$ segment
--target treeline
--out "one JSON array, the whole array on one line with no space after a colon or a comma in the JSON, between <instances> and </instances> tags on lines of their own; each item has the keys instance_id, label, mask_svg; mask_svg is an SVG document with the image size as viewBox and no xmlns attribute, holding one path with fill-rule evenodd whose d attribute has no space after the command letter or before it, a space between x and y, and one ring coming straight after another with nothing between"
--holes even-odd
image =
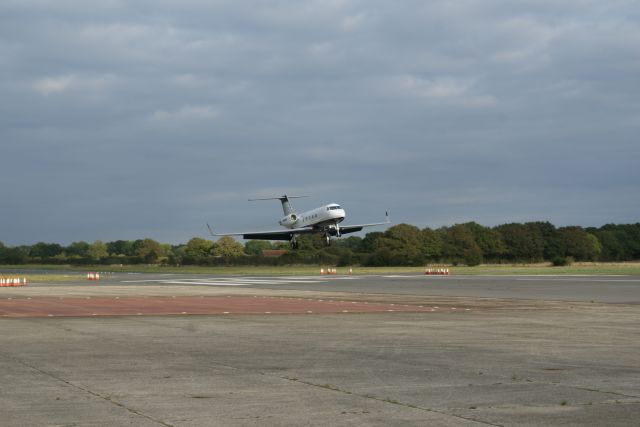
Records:
<instances>
[{"instance_id":1,"label":"treeline","mask_svg":"<svg viewBox=\"0 0 640 427\"><path fill-rule=\"evenodd\" d=\"M215 241L195 237L185 244L175 245L163 244L151 239L130 241L120 240L109 242L75 242L67 246L41 242L28 246L7 247L0 242L0 264L27 264L32 263L85 265L96 264L112 265L117 264L208 265L267 265L314 264L384 266L419 266L431 263L442 263L476 265L483 263L551 262L555 265L564 265L573 261L623 261L640 260L640 223L624 225L609 224L598 228L585 228L577 226L557 227L548 222L511 223L493 227L486 227L473 222L434 229L420 228L407 224L395 225L383 232L370 232L363 238L353 236L335 240L331 247L325 247L323 236L299 236L299 250L291 251L287 242L249 241L243 245L228 236Z\"/></svg>"}]
</instances>

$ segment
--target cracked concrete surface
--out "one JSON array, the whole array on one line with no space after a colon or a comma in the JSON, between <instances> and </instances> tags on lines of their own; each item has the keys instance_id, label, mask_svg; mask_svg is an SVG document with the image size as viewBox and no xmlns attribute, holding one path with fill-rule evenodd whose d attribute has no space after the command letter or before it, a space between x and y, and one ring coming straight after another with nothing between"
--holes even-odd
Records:
<instances>
[{"instance_id":1,"label":"cracked concrete surface","mask_svg":"<svg viewBox=\"0 0 640 427\"><path fill-rule=\"evenodd\" d=\"M0 337L0 403L3 426L218 426L275 425L522 426L639 426L640 410L640 305L483 300L408 296L358 295L359 300L385 300L414 304L456 304L473 310L414 313L264 315L0 319L3 333Z\"/></svg>"}]
</instances>

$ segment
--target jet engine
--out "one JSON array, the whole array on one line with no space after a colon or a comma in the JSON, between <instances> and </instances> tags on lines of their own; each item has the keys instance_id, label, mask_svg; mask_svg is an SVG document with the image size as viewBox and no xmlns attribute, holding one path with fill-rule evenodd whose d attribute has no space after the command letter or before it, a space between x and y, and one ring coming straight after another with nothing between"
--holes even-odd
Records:
<instances>
[{"instance_id":1,"label":"jet engine","mask_svg":"<svg viewBox=\"0 0 640 427\"><path fill-rule=\"evenodd\" d=\"M296 214L295 213L291 213L283 218L279 221L279 224L285 227L289 227L289 228L294 226L298 220L298 218Z\"/></svg>"}]
</instances>

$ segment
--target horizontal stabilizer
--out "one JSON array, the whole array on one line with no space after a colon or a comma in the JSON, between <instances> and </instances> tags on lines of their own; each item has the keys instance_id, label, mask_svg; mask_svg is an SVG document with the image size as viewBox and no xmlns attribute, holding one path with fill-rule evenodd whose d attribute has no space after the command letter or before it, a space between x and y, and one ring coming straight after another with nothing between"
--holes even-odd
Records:
<instances>
[{"instance_id":1,"label":"horizontal stabilizer","mask_svg":"<svg viewBox=\"0 0 640 427\"><path fill-rule=\"evenodd\" d=\"M272 200L276 200L285 201L289 199L306 198L311 196L306 195L300 196L290 196L284 195L279 197L261 198L256 198L248 199L248 201L257 201Z\"/></svg>"},{"instance_id":2,"label":"horizontal stabilizer","mask_svg":"<svg viewBox=\"0 0 640 427\"><path fill-rule=\"evenodd\" d=\"M248 201L252 201L273 200L278 200L281 202L283 210L285 216L290 215L293 211L289 199L310 197L308 196L290 196L285 195L278 197L264 198L260 198L248 199Z\"/></svg>"}]
</instances>

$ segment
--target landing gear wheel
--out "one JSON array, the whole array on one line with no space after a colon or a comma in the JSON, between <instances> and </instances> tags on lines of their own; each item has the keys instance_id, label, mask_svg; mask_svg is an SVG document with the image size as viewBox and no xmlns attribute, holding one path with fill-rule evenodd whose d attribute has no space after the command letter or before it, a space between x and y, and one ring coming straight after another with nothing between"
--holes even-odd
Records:
<instances>
[{"instance_id":1,"label":"landing gear wheel","mask_svg":"<svg viewBox=\"0 0 640 427\"><path fill-rule=\"evenodd\" d=\"M298 248L298 244L297 240L293 239L290 242L291 249L293 250L297 250Z\"/></svg>"}]
</instances>

